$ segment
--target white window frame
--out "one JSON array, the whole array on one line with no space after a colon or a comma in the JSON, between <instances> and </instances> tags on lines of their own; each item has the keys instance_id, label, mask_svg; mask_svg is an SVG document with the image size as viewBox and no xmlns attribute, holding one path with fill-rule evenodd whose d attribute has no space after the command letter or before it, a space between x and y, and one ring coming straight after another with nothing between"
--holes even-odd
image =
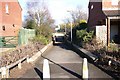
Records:
<instances>
[{"instance_id":1,"label":"white window frame","mask_svg":"<svg viewBox=\"0 0 120 80\"><path fill-rule=\"evenodd\" d=\"M112 5L118 5L118 0L111 0Z\"/></svg>"},{"instance_id":2,"label":"white window frame","mask_svg":"<svg viewBox=\"0 0 120 80\"><path fill-rule=\"evenodd\" d=\"M9 14L9 7L7 3L5 6L6 14Z\"/></svg>"}]
</instances>

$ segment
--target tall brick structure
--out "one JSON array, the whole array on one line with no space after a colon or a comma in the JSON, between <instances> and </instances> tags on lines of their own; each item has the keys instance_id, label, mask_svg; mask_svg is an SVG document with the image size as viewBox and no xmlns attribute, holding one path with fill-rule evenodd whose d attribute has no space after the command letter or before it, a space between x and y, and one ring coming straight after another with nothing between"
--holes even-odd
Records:
<instances>
[{"instance_id":1,"label":"tall brick structure","mask_svg":"<svg viewBox=\"0 0 120 80\"><path fill-rule=\"evenodd\" d=\"M18 33L21 26L22 28L22 9L18 1L19 0L12 0L12 2L11 2L8 0L8 3L7 0L4 1L5 0L3 0L1 1L0 2L0 36L18 36Z\"/></svg>"},{"instance_id":2,"label":"tall brick structure","mask_svg":"<svg viewBox=\"0 0 120 80\"><path fill-rule=\"evenodd\" d=\"M106 26L107 32L107 45L114 40L114 41L118 43L119 41L120 43L120 0L89 0L89 6L88 4L89 12L88 25L90 30L96 30L96 27L102 26ZM118 38L119 36L119 40Z\"/></svg>"}]
</instances>

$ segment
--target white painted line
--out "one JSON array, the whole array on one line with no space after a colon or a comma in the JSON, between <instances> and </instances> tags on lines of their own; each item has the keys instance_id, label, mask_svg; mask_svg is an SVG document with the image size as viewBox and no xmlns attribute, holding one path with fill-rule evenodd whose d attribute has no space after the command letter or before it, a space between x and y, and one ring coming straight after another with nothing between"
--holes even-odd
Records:
<instances>
[{"instance_id":1,"label":"white painted line","mask_svg":"<svg viewBox=\"0 0 120 80\"><path fill-rule=\"evenodd\" d=\"M49 63L47 59L44 59L43 68L43 80L47 80L45 79L50 80L50 70Z\"/></svg>"}]
</instances>

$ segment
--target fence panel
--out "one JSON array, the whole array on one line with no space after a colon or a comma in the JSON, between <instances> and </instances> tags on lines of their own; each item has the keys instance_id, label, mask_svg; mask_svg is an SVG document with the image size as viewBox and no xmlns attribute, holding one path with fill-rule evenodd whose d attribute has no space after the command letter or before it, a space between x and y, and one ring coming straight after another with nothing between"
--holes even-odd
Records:
<instances>
[{"instance_id":1,"label":"fence panel","mask_svg":"<svg viewBox=\"0 0 120 80\"><path fill-rule=\"evenodd\" d=\"M21 45L28 44L29 43L29 39L33 38L35 35L35 30L33 29L20 29L18 42L20 46Z\"/></svg>"},{"instance_id":2,"label":"fence panel","mask_svg":"<svg viewBox=\"0 0 120 80\"><path fill-rule=\"evenodd\" d=\"M13 48L17 46L18 44L18 37L16 36L3 36L1 37L0 38L0 47L3 48Z\"/></svg>"}]
</instances>

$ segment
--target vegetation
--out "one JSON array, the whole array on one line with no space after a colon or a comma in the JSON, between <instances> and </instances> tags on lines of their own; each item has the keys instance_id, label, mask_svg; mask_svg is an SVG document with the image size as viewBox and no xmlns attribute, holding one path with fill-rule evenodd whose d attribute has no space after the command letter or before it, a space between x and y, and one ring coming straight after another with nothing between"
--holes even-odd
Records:
<instances>
[{"instance_id":1,"label":"vegetation","mask_svg":"<svg viewBox=\"0 0 120 80\"><path fill-rule=\"evenodd\" d=\"M36 25L35 21L33 20L28 20L25 27L28 29L34 29Z\"/></svg>"},{"instance_id":2,"label":"vegetation","mask_svg":"<svg viewBox=\"0 0 120 80\"><path fill-rule=\"evenodd\" d=\"M73 41L74 43L80 45L78 46L82 46L82 44L91 42L93 38L94 34L94 31L90 31L89 33L88 28L86 21L87 20L80 20L80 23L73 28L73 39L74 37Z\"/></svg>"},{"instance_id":3,"label":"vegetation","mask_svg":"<svg viewBox=\"0 0 120 80\"><path fill-rule=\"evenodd\" d=\"M66 20L64 20L64 24L62 24L60 26L61 28L60 31L66 31L67 35L69 35L71 30L71 22L72 22L72 28L74 31L73 32L75 31L75 34L76 34L76 31L75 30L77 30L77 26L79 26L81 22L84 22L86 24L86 21L87 21L87 13L82 8L81 6L78 6L75 10L71 10L71 11L66 11L69 12L69 14L70 14L71 18L68 18ZM73 33L74 36L76 36L76 35L74 35L74 33Z\"/></svg>"},{"instance_id":4,"label":"vegetation","mask_svg":"<svg viewBox=\"0 0 120 80\"><path fill-rule=\"evenodd\" d=\"M91 41L92 41L94 31L87 32L86 28L85 30L78 30L77 33L77 39L81 42L87 43Z\"/></svg>"},{"instance_id":5,"label":"vegetation","mask_svg":"<svg viewBox=\"0 0 120 80\"><path fill-rule=\"evenodd\" d=\"M46 44L50 42L52 33L52 29L54 22L54 21L51 17L48 9L46 5L44 4L46 3L42 3L45 1L42 2L41 0L41 3L32 2L28 2L27 4L28 10L28 15L26 19L26 23L25 27L28 29L35 29L36 31L36 35L34 39L33 38L33 42L37 41L43 43L41 44ZM38 6L39 8L40 9L37 8Z\"/></svg>"},{"instance_id":6,"label":"vegetation","mask_svg":"<svg viewBox=\"0 0 120 80\"><path fill-rule=\"evenodd\" d=\"M80 20L80 22L76 27L77 30L84 30L88 28L86 21L87 20Z\"/></svg>"},{"instance_id":7,"label":"vegetation","mask_svg":"<svg viewBox=\"0 0 120 80\"><path fill-rule=\"evenodd\" d=\"M42 35L37 36L39 35L36 36L33 38L33 42L39 42L44 45L48 44L49 43L49 39Z\"/></svg>"},{"instance_id":8,"label":"vegetation","mask_svg":"<svg viewBox=\"0 0 120 80\"><path fill-rule=\"evenodd\" d=\"M118 46L113 43L108 46L105 46L101 43L97 42L95 37L94 35L94 31L88 31L88 27L86 21L84 20L80 20L80 23L77 23L73 29L73 31L76 30L76 31L77 32L73 33L73 37L77 39L73 40L73 42L79 46L80 46L91 52L95 55L99 57L98 58L95 62L98 66L107 71L111 71L112 72L112 76L113 74L116 78L120 78L119 76L120 76L119 72L120 74L120 48L118 48ZM108 63L109 63L110 60L112 62L110 66ZM74 37L75 35L76 33L76 37Z\"/></svg>"},{"instance_id":9,"label":"vegetation","mask_svg":"<svg viewBox=\"0 0 120 80\"><path fill-rule=\"evenodd\" d=\"M74 22L73 26L79 25L79 22L80 24L82 20L85 20L86 22L87 18L87 13L83 10L81 6L79 6L75 9L77 10L69 11L72 18L73 24ZM70 22L69 20L68 22Z\"/></svg>"}]
</instances>

